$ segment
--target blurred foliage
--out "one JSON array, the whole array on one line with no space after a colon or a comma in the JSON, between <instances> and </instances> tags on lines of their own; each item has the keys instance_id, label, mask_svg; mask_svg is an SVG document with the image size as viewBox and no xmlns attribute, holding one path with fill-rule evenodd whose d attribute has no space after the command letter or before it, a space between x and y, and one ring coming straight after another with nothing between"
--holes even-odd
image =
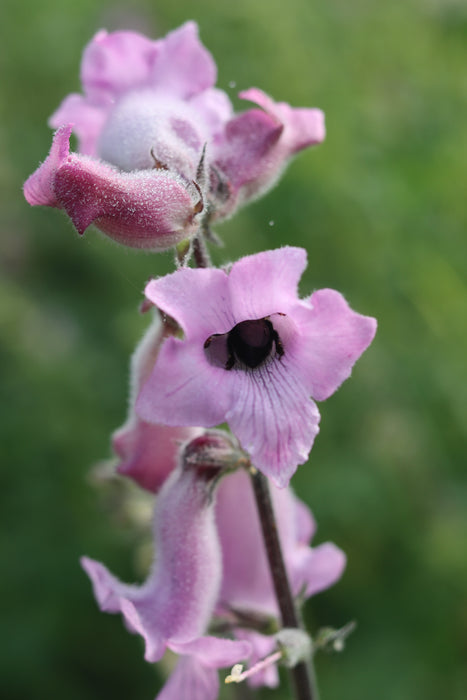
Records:
<instances>
[{"instance_id":1,"label":"blurred foliage","mask_svg":"<svg viewBox=\"0 0 467 700\"><path fill-rule=\"evenodd\" d=\"M199 21L202 39L219 63L219 86L233 94L253 84L294 105L319 106L326 111L328 135L325 144L298 156L273 192L218 228L227 246L214 252L217 263L285 243L306 246L310 262L301 290L330 286L342 291L356 310L379 318L378 337L339 392L321 407L323 424L308 466L301 467L293 482L300 496L311 505L319 523L318 541L333 540L348 553L348 568L340 584L309 602L305 614L312 629L357 620L358 626L340 655L319 655L317 667L323 700L346 697L362 700L463 700L467 695L467 537L465 449L467 428L466 160L467 156L467 6L460 0L406 0L402 2L279 0L97 2L93 0L3 0L0 16L0 196L1 520L1 618L0 689L9 700L153 698L162 679L142 658L140 640L126 633L119 617L99 614L77 559L84 553L104 561L126 581L138 576L133 554L140 537L125 521L116 519L87 477L91 465L109 454L109 433L125 419L128 358L147 321L136 312L146 278L172 269L172 254L153 256L124 251L91 231L81 240L60 212L27 207L20 186L49 150L51 135L45 121L66 94L78 90L81 50L98 28L136 28L155 38L190 18ZM261 693L260 698L289 698L286 687Z\"/></svg>"}]
</instances>

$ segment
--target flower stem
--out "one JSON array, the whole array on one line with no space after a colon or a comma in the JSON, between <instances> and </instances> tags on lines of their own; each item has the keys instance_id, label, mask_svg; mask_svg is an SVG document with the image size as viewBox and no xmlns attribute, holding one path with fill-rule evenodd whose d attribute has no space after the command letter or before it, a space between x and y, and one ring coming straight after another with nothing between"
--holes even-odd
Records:
<instances>
[{"instance_id":1,"label":"flower stem","mask_svg":"<svg viewBox=\"0 0 467 700\"><path fill-rule=\"evenodd\" d=\"M208 250L205 241L204 237L200 232L193 240L193 254L196 267L201 268L211 267L211 262Z\"/></svg>"},{"instance_id":2,"label":"flower stem","mask_svg":"<svg viewBox=\"0 0 467 700\"><path fill-rule=\"evenodd\" d=\"M283 626L289 628L302 628L301 621L292 595L283 557L267 479L259 471L252 475L253 486L266 550L277 600L280 611ZM310 663L300 662L290 671L295 689L296 700L319 700L313 670Z\"/></svg>"}]
</instances>

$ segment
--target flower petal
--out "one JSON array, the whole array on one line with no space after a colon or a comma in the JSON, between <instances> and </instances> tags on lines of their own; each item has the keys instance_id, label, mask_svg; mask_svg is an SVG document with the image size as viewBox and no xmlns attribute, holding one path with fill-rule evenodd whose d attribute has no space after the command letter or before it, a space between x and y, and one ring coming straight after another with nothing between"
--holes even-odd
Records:
<instances>
[{"instance_id":1,"label":"flower petal","mask_svg":"<svg viewBox=\"0 0 467 700\"><path fill-rule=\"evenodd\" d=\"M155 547L157 554L155 563L147 580L142 586L127 585L120 582L100 564L84 558L82 564L91 578L98 603L103 610L110 612L121 612L131 631L139 633L145 640L145 659L152 662L160 659L167 644L171 642L175 644L194 640L203 634L208 624L217 599L221 574L220 549L214 519L213 483L221 470L212 470L208 473L191 468L180 467L167 480L160 493L155 513L154 528Z\"/></svg>"},{"instance_id":2,"label":"flower petal","mask_svg":"<svg viewBox=\"0 0 467 700\"><path fill-rule=\"evenodd\" d=\"M235 388L230 389L236 401L229 408L225 416L228 423L244 449L249 453L253 464L282 488L287 485L299 464L303 464L307 459L315 437L319 430L319 413L316 406L309 398L302 384L288 368L286 363L276 359L271 362L258 367L252 372L237 370L231 371L235 378Z\"/></svg>"},{"instance_id":3,"label":"flower petal","mask_svg":"<svg viewBox=\"0 0 467 700\"><path fill-rule=\"evenodd\" d=\"M179 660L175 668L172 672L169 678L156 698L156 700L217 700L219 691L219 682L218 673L215 669L206 667L199 663L195 657L187 656L182 656Z\"/></svg>"},{"instance_id":4,"label":"flower petal","mask_svg":"<svg viewBox=\"0 0 467 700\"><path fill-rule=\"evenodd\" d=\"M276 118L284 126L284 133L283 146L289 156L306 147L323 142L325 137L324 114L320 109L300 108L294 108L284 102L277 103L265 93L256 87L240 92L239 97L252 102L260 106L270 115Z\"/></svg>"},{"instance_id":5,"label":"flower petal","mask_svg":"<svg viewBox=\"0 0 467 700\"><path fill-rule=\"evenodd\" d=\"M297 595L302 592L306 598L316 594L330 587L341 577L346 565L346 555L334 543L326 542L312 549L308 547L297 548L289 567L291 574L291 584L293 592Z\"/></svg>"},{"instance_id":6,"label":"flower petal","mask_svg":"<svg viewBox=\"0 0 467 700\"><path fill-rule=\"evenodd\" d=\"M143 387L136 403L136 412L140 417L149 422L178 426L190 426L198 424L204 427L211 427L224 422L229 399L229 391L226 391L226 371L221 368L211 367L206 360L202 344L188 346L180 340L168 338L162 347L157 362L151 375Z\"/></svg>"},{"instance_id":7,"label":"flower petal","mask_svg":"<svg viewBox=\"0 0 467 700\"><path fill-rule=\"evenodd\" d=\"M118 96L128 90L133 90L138 87L149 84L151 75L156 58L160 50L160 42L153 41L138 33L130 31L118 31L110 33L102 29L94 37L85 49L81 66L81 81L88 96L93 98L97 103L108 104L110 99Z\"/></svg>"},{"instance_id":8,"label":"flower petal","mask_svg":"<svg viewBox=\"0 0 467 700\"><path fill-rule=\"evenodd\" d=\"M216 83L217 71L216 65L211 55L199 40L197 23L190 21L170 33L160 43L160 52L154 65L152 77L152 85L159 90L182 97L188 98L211 87Z\"/></svg>"},{"instance_id":9,"label":"flower petal","mask_svg":"<svg viewBox=\"0 0 467 700\"><path fill-rule=\"evenodd\" d=\"M201 345L212 333L224 333L229 331L235 324L234 318L230 311L230 304L228 286L228 277L223 270L212 268L199 269L183 268L169 275L149 282L145 290L146 297L159 308L177 320L188 338L201 340Z\"/></svg>"},{"instance_id":10,"label":"flower petal","mask_svg":"<svg viewBox=\"0 0 467 700\"><path fill-rule=\"evenodd\" d=\"M68 124L59 128L54 135L52 145L49 154L46 159L39 167L26 181L23 186L25 198L31 206L42 205L61 208L61 205L57 198L54 188L54 180L57 170L67 158L69 153L69 141L72 130L72 125Z\"/></svg>"},{"instance_id":11,"label":"flower petal","mask_svg":"<svg viewBox=\"0 0 467 700\"><path fill-rule=\"evenodd\" d=\"M251 650L251 645L246 641L238 641L210 636L205 636L183 644L170 644L170 648L177 653L182 654L186 654L195 657L200 664L206 667L217 668L228 667L236 663L249 657Z\"/></svg>"},{"instance_id":12,"label":"flower petal","mask_svg":"<svg viewBox=\"0 0 467 700\"><path fill-rule=\"evenodd\" d=\"M296 304L298 284L306 265L307 258L305 249L295 247L285 246L278 249L263 252L240 259L232 268L229 274L229 282L230 302L236 323L248 319L258 319L276 313L286 313L290 304Z\"/></svg>"},{"instance_id":13,"label":"flower petal","mask_svg":"<svg viewBox=\"0 0 467 700\"><path fill-rule=\"evenodd\" d=\"M165 171L145 171L122 173L105 164L87 157L71 154L55 175L54 189L58 202L71 218L78 231L81 235L91 223L115 240L128 246L150 250L161 250L169 248L190 235L197 229L197 207L199 196L195 188L191 188L177 176Z\"/></svg>"},{"instance_id":14,"label":"flower petal","mask_svg":"<svg viewBox=\"0 0 467 700\"><path fill-rule=\"evenodd\" d=\"M65 124L73 124L73 132L77 135L79 142L79 150L81 154L96 156L97 154L96 146L99 135L107 118L107 111L105 107L93 104L86 98L78 94L71 94L65 98L60 106L49 119L49 125L53 128L58 128Z\"/></svg>"},{"instance_id":15,"label":"flower petal","mask_svg":"<svg viewBox=\"0 0 467 700\"><path fill-rule=\"evenodd\" d=\"M301 376L312 397L319 401L324 400L334 393L343 381L349 377L353 366L356 361L373 340L376 330L376 322L374 318L361 315L353 311L340 293L330 289L323 289L313 293L309 300L298 304L292 313L299 329L300 340L290 348L289 357L294 365L297 375Z\"/></svg>"},{"instance_id":16,"label":"flower petal","mask_svg":"<svg viewBox=\"0 0 467 700\"><path fill-rule=\"evenodd\" d=\"M199 429L188 427L174 427L151 424L141 420L135 416L131 423L127 423L112 435L112 445L115 452L121 459L117 467L117 472L132 479L144 489L156 493L177 465L179 449L181 444L198 434Z\"/></svg>"}]
</instances>

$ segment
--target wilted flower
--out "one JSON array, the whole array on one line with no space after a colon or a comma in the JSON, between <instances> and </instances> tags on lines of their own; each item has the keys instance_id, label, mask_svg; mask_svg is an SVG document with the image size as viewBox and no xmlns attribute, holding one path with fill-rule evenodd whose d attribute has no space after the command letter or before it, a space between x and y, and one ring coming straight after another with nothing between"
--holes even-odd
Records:
<instances>
[{"instance_id":1,"label":"wilted flower","mask_svg":"<svg viewBox=\"0 0 467 700\"><path fill-rule=\"evenodd\" d=\"M168 338L163 344L156 363L136 402L137 413L146 421L171 425L200 425L208 427L227 422L256 467L272 478L280 488L286 485L299 464L306 461L318 430L319 412L312 398L319 401L329 397L350 374L353 364L372 341L376 328L376 321L352 311L340 293L329 289L320 290L303 300L298 298L297 285L307 262L304 249L286 247L243 258L229 269L183 269L149 283L146 288L147 298L177 321L185 333L185 339Z\"/></svg>"},{"instance_id":2,"label":"wilted flower","mask_svg":"<svg viewBox=\"0 0 467 700\"><path fill-rule=\"evenodd\" d=\"M57 129L50 155L24 185L25 197L31 205L40 204L65 209L80 234L92 223L115 240L131 247L159 250L169 247L194 234L210 221L227 217L240 205L258 196L272 186L294 153L324 139L323 113L316 109L294 109L283 103L277 103L255 87L239 94L259 106L236 116L227 95L214 87L217 71L212 57L199 41L196 23L188 22L162 39L154 42L134 32L98 32L84 52L80 73L85 95L70 94L49 121ZM69 136L72 128L78 136L80 155L69 152Z\"/></svg>"}]
</instances>

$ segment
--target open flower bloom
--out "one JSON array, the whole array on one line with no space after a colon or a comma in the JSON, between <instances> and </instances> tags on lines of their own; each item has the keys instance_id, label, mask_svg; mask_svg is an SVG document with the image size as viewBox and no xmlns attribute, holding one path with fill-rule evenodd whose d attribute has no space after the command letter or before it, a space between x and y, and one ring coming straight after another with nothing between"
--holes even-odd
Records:
<instances>
[{"instance_id":1,"label":"open flower bloom","mask_svg":"<svg viewBox=\"0 0 467 700\"><path fill-rule=\"evenodd\" d=\"M241 469L224 478L219 488L216 507L216 521L222 552L223 567L217 609L220 614L223 610L279 618L279 612L252 487L247 473ZM283 555L293 595L307 598L328 588L340 578L345 567L346 555L333 543L327 542L312 548L309 543L316 530L316 524L307 506L295 496L290 488L280 489L271 484L271 496Z\"/></svg>"},{"instance_id":2,"label":"open flower bloom","mask_svg":"<svg viewBox=\"0 0 467 700\"><path fill-rule=\"evenodd\" d=\"M170 275L149 282L145 291L147 298L177 321L185 333L185 339L168 338L162 345L157 361L136 402L136 411L145 421L170 425L200 425L208 427L227 422L256 467L272 478L279 487L287 485L298 464L306 461L318 430L319 412L312 398L319 401L329 397L350 374L353 365L375 336L376 321L352 311L342 295L330 289L317 290L309 298L299 299L297 293L298 282L306 265L306 253L303 249L285 247L242 258L227 271L220 269L181 269Z\"/></svg>"},{"instance_id":3,"label":"open flower bloom","mask_svg":"<svg viewBox=\"0 0 467 700\"><path fill-rule=\"evenodd\" d=\"M157 500L154 524L156 559L147 581L142 586L122 584L100 563L84 557L81 563L91 579L98 604L103 611L122 614L129 630L139 634L145 639L145 659L153 663L162 657L167 646L182 654L184 644L193 642L203 636L211 617L218 595L221 577L221 555L214 517L214 490L221 470L201 467L193 468L181 465L166 481Z\"/></svg>"},{"instance_id":4,"label":"open flower bloom","mask_svg":"<svg viewBox=\"0 0 467 700\"><path fill-rule=\"evenodd\" d=\"M141 419L134 411L134 404L140 389L153 367L163 340L174 332L170 322L163 321L158 311L154 309L154 320L136 349L132 357L130 372L130 392L129 413L126 421L112 436L113 449L120 459L116 469L119 473L132 479L144 489L156 493L169 475L176 467L181 444L199 435L202 429L188 426L176 427L149 423Z\"/></svg>"},{"instance_id":5,"label":"open flower bloom","mask_svg":"<svg viewBox=\"0 0 467 700\"><path fill-rule=\"evenodd\" d=\"M227 95L215 87L217 72L213 58L200 42L196 23L188 22L156 42L134 32L98 32L84 51L80 74L85 94L70 94L51 118L50 124L58 129L49 157L25 183L24 192L29 203L57 207L65 210L81 234L92 223L114 239L128 246L158 250L169 247L198 231L203 215L217 220L227 217L240 205L258 196L272 186L293 154L308 146L321 142L324 137L323 113L316 109L294 109L283 103L276 103L258 89L247 90L239 95L258 106L236 116ZM80 154L69 154L69 136L72 128L78 137Z\"/></svg>"}]
</instances>

